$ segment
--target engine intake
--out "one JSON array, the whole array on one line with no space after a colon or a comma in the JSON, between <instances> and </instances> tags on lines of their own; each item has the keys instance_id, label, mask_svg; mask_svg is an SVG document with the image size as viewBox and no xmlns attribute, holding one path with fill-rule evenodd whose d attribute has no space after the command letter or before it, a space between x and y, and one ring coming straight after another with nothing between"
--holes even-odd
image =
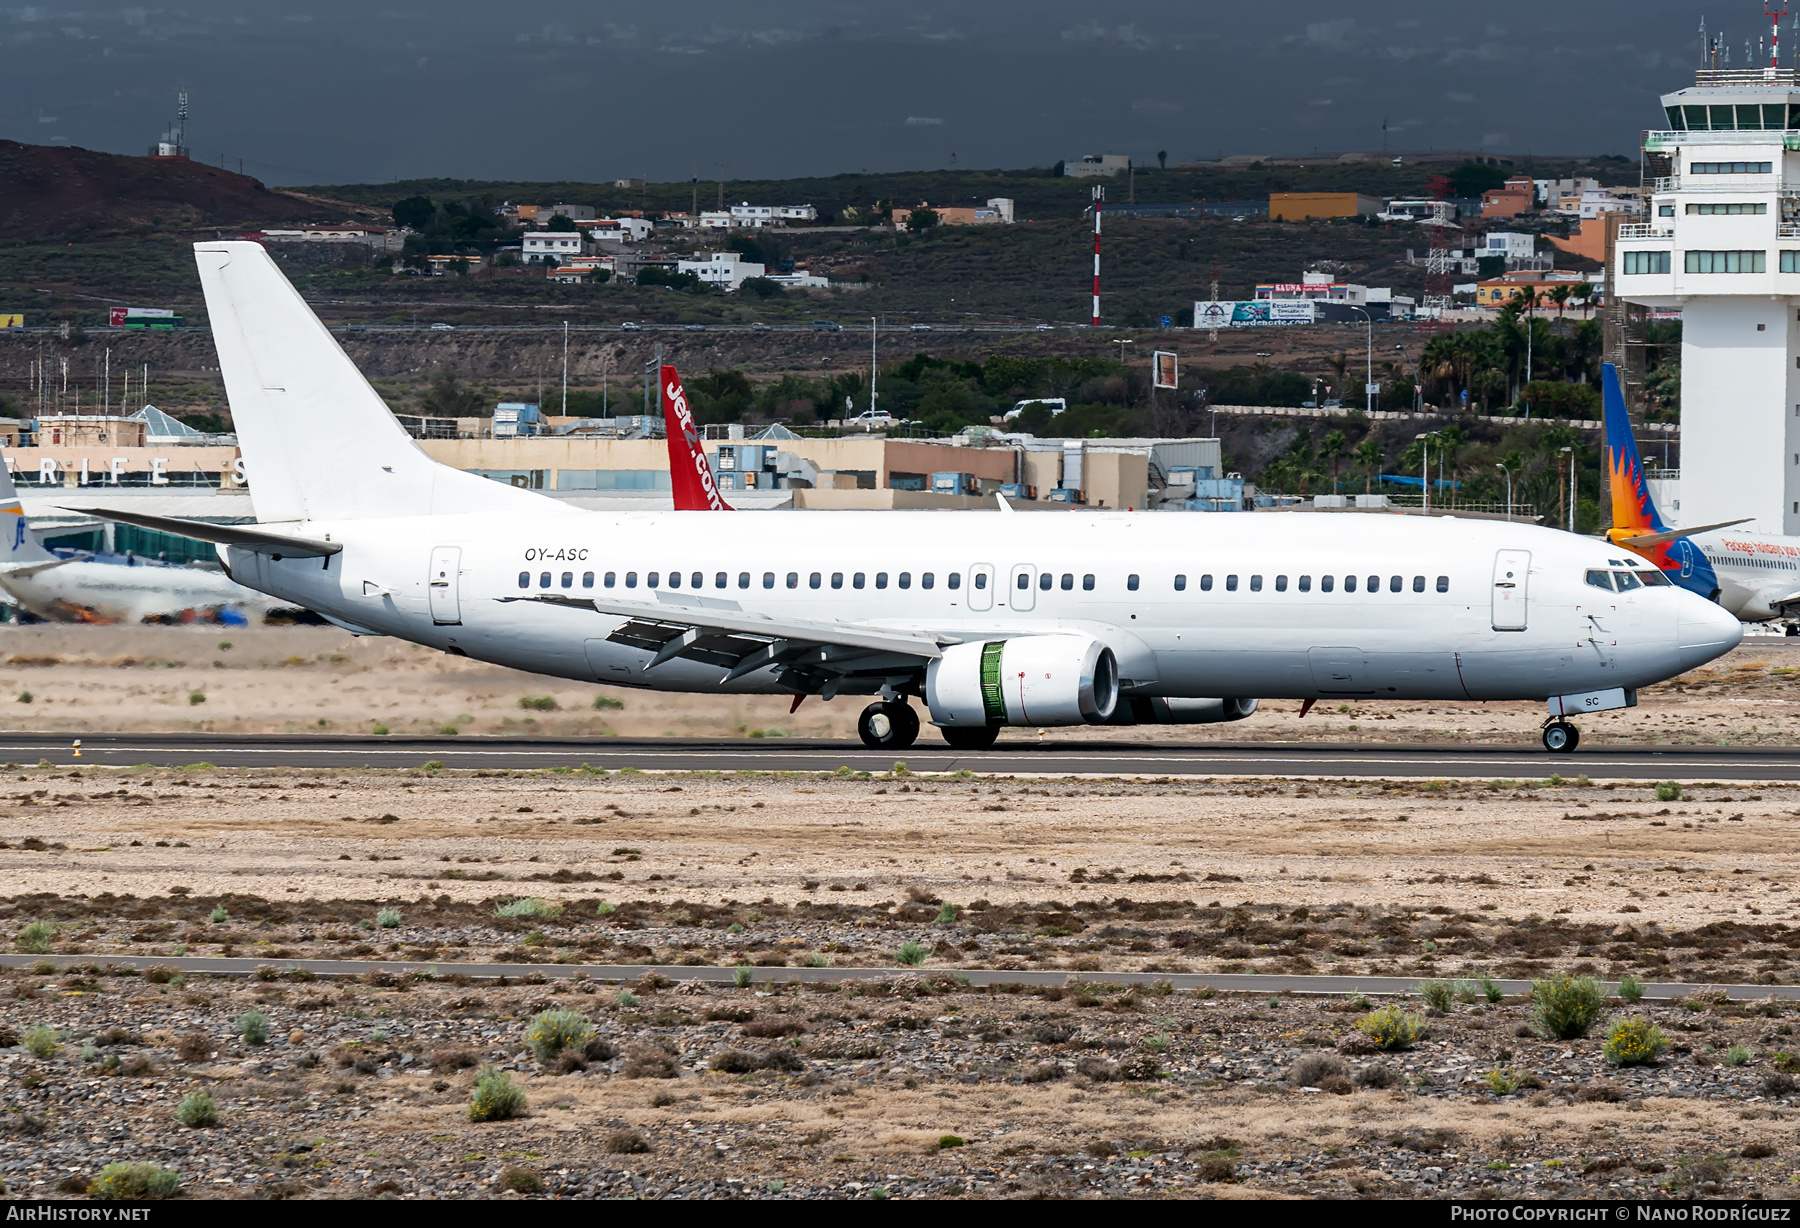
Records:
<instances>
[{"instance_id":1,"label":"engine intake","mask_svg":"<svg viewBox=\"0 0 1800 1228\"><path fill-rule=\"evenodd\" d=\"M925 694L933 723L942 726L1018 725L1049 726L1105 723L1114 713L1119 697L1118 667L1112 650L1094 637L1071 634L1051 634L953 645L928 666Z\"/></svg>"}]
</instances>

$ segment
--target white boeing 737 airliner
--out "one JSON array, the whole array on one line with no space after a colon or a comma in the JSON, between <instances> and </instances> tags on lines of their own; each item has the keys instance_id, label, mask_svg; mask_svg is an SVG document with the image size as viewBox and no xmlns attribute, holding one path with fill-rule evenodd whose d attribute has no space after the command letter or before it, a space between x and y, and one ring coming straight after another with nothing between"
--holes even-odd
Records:
<instances>
[{"instance_id":1,"label":"white boeing 737 airliner","mask_svg":"<svg viewBox=\"0 0 1800 1228\"><path fill-rule=\"evenodd\" d=\"M911 511L761 514L587 512L437 464L418 448L258 243L208 242L195 245L210 320L260 523L224 526L85 508L94 514L212 541L239 582L358 628L549 676L671 691L874 697L859 725L869 745L902 749L918 735L917 699L953 748L985 749L1003 726L1206 722L1248 715L1257 699L1548 700L1547 748L1572 751L1578 738L1566 715L1634 705L1637 690L1718 657L1740 642L1738 621L1616 546L1530 525L1449 518ZM1598 588L1591 577L1627 572L1640 584Z\"/></svg>"}]
</instances>

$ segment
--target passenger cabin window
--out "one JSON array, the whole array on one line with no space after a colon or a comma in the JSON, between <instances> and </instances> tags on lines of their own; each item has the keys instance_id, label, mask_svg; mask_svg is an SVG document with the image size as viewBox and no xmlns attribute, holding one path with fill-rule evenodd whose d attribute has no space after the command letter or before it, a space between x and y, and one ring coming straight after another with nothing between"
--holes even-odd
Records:
<instances>
[{"instance_id":1,"label":"passenger cabin window","mask_svg":"<svg viewBox=\"0 0 1800 1228\"><path fill-rule=\"evenodd\" d=\"M884 572L878 572L875 576L875 588L882 591L888 587L888 574ZM979 579L985 577L977 577Z\"/></svg>"},{"instance_id":2,"label":"passenger cabin window","mask_svg":"<svg viewBox=\"0 0 1800 1228\"><path fill-rule=\"evenodd\" d=\"M696 571L691 574L690 581L690 588L699 589L704 586L704 578L703 573ZM721 587L724 587L721 581Z\"/></svg>"},{"instance_id":3,"label":"passenger cabin window","mask_svg":"<svg viewBox=\"0 0 1800 1228\"><path fill-rule=\"evenodd\" d=\"M660 573L656 572L649 572L646 577L646 587L653 589L659 587L659 581Z\"/></svg>"},{"instance_id":4,"label":"passenger cabin window","mask_svg":"<svg viewBox=\"0 0 1800 1228\"><path fill-rule=\"evenodd\" d=\"M1279 592L1283 592L1287 591L1288 583L1288 577L1285 575L1278 575L1275 579L1275 591Z\"/></svg>"},{"instance_id":5,"label":"passenger cabin window","mask_svg":"<svg viewBox=\"0 0 1800 1228\"><path fill-rule=\"evenodd\" d=\"M910 589L912 581L912 577L910 572L900 572L897 577L898 587L902 589Z\"/></svg>"},{"instance_id":6,"label":"passenger cabin window","mask_svg":"<svg viewBox=\"0 0 1800 1228\"><path fill-rule=\"evenodd\" d=\"M604 574L603 583L604 587L609 588L615 587L616 573L610 571Z\"/></svg>"},{"instance_id":7,"label":"passenger cabin window","mask_svg":"<svg viewBox=\"0 0 1800 1228\"><path fill-rule=\"evenodd\" d=\"M1322 592L1328 593L1334 591L1335 581L1335 577L1331 575L1325 575L1320 578L1320 587Z\"/></svg>"},{"instance_id":8,"label":"passenger cabin window","mask_svg":"<svg viewBox=\"0 0 1800 1228\"><path fill-rule=\"evenodd\" d=\"M1412 586L1412 590L1416 593L1423 593L1426 589L1426 578L1421 575L1413 577Z\"/></svg>"},{"instance_id":9,"label":"passenger cabin window","mask_svg":"<svg viewBox=\"0 0 1800 1228\"><path fill-rule=\"evenodd\" d=\"M715 576L715 581L714 585L716 589L726 589L728 586L728 573L724 572L718 572Z\"/></svg>"},{"instance_id":10,"label":"passenger cabin window","mask_svg":"<svg viewBox=\"0 0 1800 1228\"><path fill-rule=\"evenodd\" d=\"M1082 589L1085 591L1093 591L1095 587L1095 576L1091 573L1082 575Z\"/></svg>"},{"instance_id":11,"label":"passenger cabin window","mask_svg":"<svg viewBox=\"0 0 1800 1228\"><path fill-rule=\"evenodd\" d=\"M552 577L550 572L545 572L540 574L539 585L542 588L550 588L552 581Z\"/></svg>"},{"instance_id":12,"label":"passenger cabin window","mask_svg":"<svg viewBox=\"0 0 1800 1228\"><path fill-rule=\"evenodd\" d=\"M1136 574L1128 574L1127 585L1128 591L1138 591L1140 584L1140 577Z\"/></svg>"},{"instance_id":13,"label":"passenger cabin window","mask_svg":"<svg viewBox=\"0 0 1800 1228\"><path fill-rule=\"evenodd\" d=\"M518 586L522 589L526 589L530 587L530 572L520 572L519 577Z\"/></svg>"},{"instance_id":14,"label":"passenger cabin window","mask_svg":"<svg viewBox=\"0 0 1800 1228\"><path fill-rule=\"evenodd\" d=\"M985 590L987 586L988 577L986 573L978 572L973 577L973 585L976 590ZM878 584L886 582L882 579Z\"/></svg>"},{"instance_id":15,"label":"passenger cabin window","mask_svg":"<svg viewBox=\"0 0 1800 1228\"><path fill-rule=\"evenodd\" d=\"M1028 573L1024 572L1020 572L1016 578L1016 587L1021 591L1027 591L1030 587L1030 577Z\"/></svg>"},{"instance_id":16,"label":"passenger cabin window","mask_svg":"<svg viewBox=\"0 0 1800 1228\"><path fill-rule=\"evenodd\" d=\"M1259 574L1250 576L1249 585L1250 592L1261 592L1263 585L1263 577Z\"/></svg>"},{"instance_id":17,"label":"passenger cabin window","mask_svg":"<svg viewBox=\"0 0 1800 1228\"><path fill-rule=\"evenodd\" d=\"M589 571L583 573L582 582L582 587L586 589L590 589L594 587L595 577L595 573Z\"/></svg>"},{"instance_id":18,"label":"passenger cabin window","mask_svg":"<svg viewBox=\"0 0 1800 1228\"><path fill-rule=\"evenodd\" d=\"M1610 592L1613 591L1610 573L1604 570L1594 569L1586 572L1585 580L1587 585Z\"/></svg>"},{"instance_id":19,"label":"passenger cabin window","mask_svg":"<svg viewBox=\"0 0 1800 1228\"><path fill-rule=\"evenodd\" d=\"M669 587L676 589L680 589L682 582L682 574L677 570L669 573L668 579Z\"/></svg>"},{"instance_id":20,"label":"passenger cabin window","mask_svg":"<svg viewBox=\"0 0 1800 1228\"><path fill-rule=\"evenodd\" d=\"M947 587L952 590L958 590L961 586L961 574L957 572L948 573L947 580Z\"/></svg>"},{"instance_id":21,"label":"passenger cabin window","mask_svg":"<svg viewBox=\"0 0 1800 1228\"><path fill-rule=\"evenodd\" d=\"M815 589L819 589L822 585L822 576L820 572L810 573L808 583L810 588Z\"/></svg>"},{"instance_id":22,"label":"passenger cabin window","mask_svg":"<svg viewBox=\"0 0 1800 1228\"><path fill-rule=\"evenodd\" d=\"M1344 591L1349 593L1357 591L1357 577L1353 575L1348 575L1344 577Z\"/></svg>"},{"instance_id":23,"label":"passenger cabin window","mask_svg":"<svg viewBox=\"0 0 1800 1228\"><path fill-rule=\"evenodd\" d=\"M1211 574L1202 574L1199 585L1201 591L1211 591L1213 587L1213 578Z\"/></svg>"},{"instance_id":24,"label":"passenger cabin window","mask_svg":"<svg viewBox=\"0 0 1800 1228\"><path fill-rule=\"evenodd\" d=\"M773 589L776 584L776 577L774 572L765 572L762 579L764 589Z\"/></svg>"},{"instance_id":25,"label":"passenger cabin window","mask_svg":"<svg viewBox=\"0 0 1800 1228\"><path fill-rule=\"evenodd\" d=\"M628 589L635 589L638 585L638 574L634 572L627 572L625 578L625 587Z\"/></svg>"},{"instance_id":26,"label":"passenger cabin window","mask_svg":"<svg viewBox=\"0 0 1800 1228\"><path fill-rule=\"evenodd\" d=\"M852 581L852 588L859 590L865 588L865 573L858 572L853 574Z\"/></svg>"},{"instance_id":27,"label":"passenger cabin window","mask_svg":"<svg viewBox=\"0 0 1800 1228\"><path fill-rule=\"evenodd\" d=\"M560 583L562 588L568 589L573 587L574 579L574 573L570 572L564 572L561 576Z\"/></svg>"},{"instance_id":28,"label":"passenger cabin window","mask_svg":"<svg viewBox=\"0 0 1800 1228\"><path fill-rule=\"evenodd\" d=\"M1225 579L1225 590L1232 593L1238 589L1238 576L1234 574L1228 574Z\"/></svg>"},{"instance_id":29,"label":"passenger cabin window","mask_svg":"<svg viewBox=\"0 0 1800 1228\"><path fill-rule=\"evenodd\" d=\"M837 572L833 572L831 578L831 586L834 590L843 588L844 577L843 573Z\"/></svg>"},{"instance_id":30,"label":"passenger cabin window","mask_svg":"<svg viewBox=\"0 0 1800 1228\"><path fill-rule=\"evenodd\" d=\"M1174 578L1174 587L1175 591L1182 591L1186 590L1187 578L1184 574L1177 574Z\"/></svg>"},{"instance_id":31,"label":"passenger cabin window","mask_svg":"<svg viewBox=\"0 0 1800 1228\"><path fill-rule=\"evenodd\" d=\"M921 573L921 588L928 590L933 589L935 584L935 574L930 572Z\"/></svg>"},{"instance_id":32,"label":"passenger cabin window","mask_svg":"<svg viewBox=\"0 0 1800 1228\"><path fill-rule=\"evenodd\" d=\"M1613 573L1616 586L1619 592L1631 591L1643 587L1635 573L1628 571L1618 571Z\"/></svg>"},{"instance_id":33,"label":"passenger cabin window","mask_svg":"<svg viewBox=\"0 0 1800 1228\"><path fill-rule=\"evenodd\" d=\"M1072 573L1065 573L1061 576L1060 583L1060 588L1064 591L1071 591L1074 586L1074 577Z\"/></svg>"},{"instance_id":34,"label":"passenger cabin window","mask_svg":"<svg viewBox=\"0 0 1800 1228\"><path fill-rule=\"evenodd\" d=\"M739 573L737 585L739 589L748 589L751 585L751 573L745 572Z\"/></svg>"},{"instance_id":35,"label":"passenger cabin window","mask_svg":"<svg viewBox=\"0 0 1800 1228\"><path fill-rule=\"evenodd\" d=\"M796 572L789 572L786 577L786 587L789 589L797 589L799 582L799 574Z\"/></svg>"},{"instance_id":36,"label":"passenger cabin window","mask_svg":"<svg viewBox=\"0 0 1800 1228\"><path fill-rule=\"evenodd\" d=\"M1449 576L1438 576L1436 582L1436 591L1440 593L1448 593L1450 585Z\"/></svg>"},{"instance_id":37,"label":"passenger cabin window","mask_svg":"<svg viewBox=\"0 0 1800 1228\"><path fill-rule=\"evenodd\" d=\"M1372 593L1380 592L1380 577L1376 575L1367 576L1367 582L1366 591Z\"/></svg>"},{"instance_id":38,"label":"passenger cabin window","mask_svg":"<svg viewBox=\"0 0 1800 1228\"><path fill-rule=\"evenodd\" d=\"M1054 582L1054 574L1047 572L1043 572L1039 578L1039 589L1042 591L1049 591L1053 588Z\"/></svg>"},{"instance_id":39,"label":"passenger cabin window","mask_svg":"<svg viewBox=\"0 0 1800 1228\"><path fill-rule=\"evenodd\" d=\"M1308 575L1303 575L1298 578L1297 584L1299 592L1308 592L1311 590L1312 578Z\"/></svg>"}]
</instances>

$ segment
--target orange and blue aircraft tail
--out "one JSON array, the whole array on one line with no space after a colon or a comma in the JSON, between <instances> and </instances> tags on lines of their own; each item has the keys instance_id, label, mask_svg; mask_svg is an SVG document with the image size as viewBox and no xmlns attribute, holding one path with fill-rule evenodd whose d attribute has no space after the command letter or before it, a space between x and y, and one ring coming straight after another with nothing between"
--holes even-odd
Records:
<instances>
[{"instance_id":1,"label":"orange and blue aircraft tail","mask_svg":"<svg viewBox=\"0 0 1800 1228\"><path fill-rule=\"evenodd\" d=\"M1606 535L1608 540L1654 563L1672 582L1711 599L1720 586L1717 577L1702 551L1686 536L1645 547L1628 546L1621 540L1670 532L1669 526L1662 520L1649 491L1641 459L1624 400L1622 386L1616 367L1609 362L1602 366L1602 383L1605 437L1604 456L1610 487L1613 523Z\"/></svg>"}]
</instances>

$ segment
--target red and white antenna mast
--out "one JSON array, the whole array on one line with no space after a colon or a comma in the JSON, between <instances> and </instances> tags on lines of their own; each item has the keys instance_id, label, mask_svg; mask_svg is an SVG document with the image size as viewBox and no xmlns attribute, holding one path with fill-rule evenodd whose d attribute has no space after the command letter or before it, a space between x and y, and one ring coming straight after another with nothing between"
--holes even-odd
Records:
<instances>
[{"instance_id":1,"label":"red and white antenna mast","mask_svg":"<svg viewBox=\"0 0 1800 1228\"><path fill-rule=\"evenodd\" d=\"M1779 21L1788 14L1788 0L1783 0L1778 11L1769 0L1765 0L1765 16L1771 19L1770 61L1768 65L1772 68L1779 68Z\"/></svg>"},{"instance_id":2,"label":"red and white antenna mast","mask_svg":"<svg viewBox=\"0 0 1800 1228\"><path fill-rule=\"evenodd\" d=\"M1097 184L1092 190L1093 196L1093 213L1094 221L1092 313L1091 326L1097 328L1100 323L1100 262L1101 240L1101 216L1105 189Z\"/></svg>"}]
</instances>

